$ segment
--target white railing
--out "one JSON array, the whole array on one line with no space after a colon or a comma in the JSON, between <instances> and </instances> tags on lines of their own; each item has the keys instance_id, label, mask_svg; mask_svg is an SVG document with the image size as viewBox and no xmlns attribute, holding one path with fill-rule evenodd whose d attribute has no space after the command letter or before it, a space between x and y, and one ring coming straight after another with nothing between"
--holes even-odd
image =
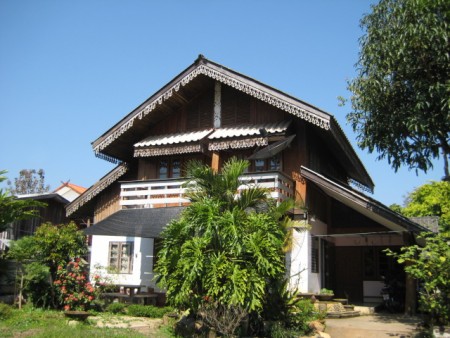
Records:
<instances>
[{"instance_id":1,"label":"white railing","mask_svg":"<svg viewBox=\"0 0 450 338\"><path fill-rule=\"evenodd\" d=\"M167 179L165 180L154 180L125 182L121 183L120 203L122 209L143 208L151 208L188 205L189 201L186 197L186 188L182 185L188 181L185 179ZM294 197L294 191L293 182L291 179L279 172L264 172L262 173L252 173L243 175L240 179L243 184L238 188L238 192L247 188L255 185L268 190L273 198L279 201Z\"/></svg>"}]
</instances>

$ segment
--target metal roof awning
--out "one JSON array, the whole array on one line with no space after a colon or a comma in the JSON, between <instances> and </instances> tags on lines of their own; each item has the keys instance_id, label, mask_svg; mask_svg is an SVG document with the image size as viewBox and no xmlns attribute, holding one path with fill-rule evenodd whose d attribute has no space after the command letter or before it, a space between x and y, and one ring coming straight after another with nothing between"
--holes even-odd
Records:
<instances>
[{"instance_id":1,"label":"metal roof awning","mask_svg":"<svg viewBox=\"0 0 450 338\"><path fill-rule=\"evenodd\" d=\"M250 156L249 155L248 160L266 159L274 156L288 147L296 135L292 135L288 137L269 145Z\"/></svg>"},{"instance_id":2,"label":"metal roof awning","mask_svg":"<svg viewBox=\"0 0 450 338\"><path fill-rule=\"evenodd\" d=\"M201 142L207 135L211 133L212 129L202 130L203 131L153 136L149 137L135 144L134 157L145 157L167 155L181 154L201 152L202 150L202 146Z\"/></svg>"},{"instance_id":3,"label":"metal roof awning","mask_svg":"<svg viewBox=\"0 0 450 338\"><path fill-rule=\"evenodd\" d=\"M159 237L163 229L174 219L178 218L180 214L185 207L168 207L166 208L126 209L118 211L107 218L97 223L90 227L83 230L86 235L124 236L133 237L154 238Z\"/></svg>"},{"instance_id":4,"label":"metal roof awning","mask_svg":"<svg viewBox=\"0 0 450 338\"><path fill-rule=\"evenodd\" d=\"M193 132L164 135L151 136L135 144L134 147L147 147L176 144L194 142L199 141L208 135L212 130L210 129L205 130Z\"/></svg>"},{"instance_id":5,"label":"metal roof awning","mask_svg":"<svg viewBox=\"0 0 450 338\"><path fill-rule=\"evenodd\" d=\"M212 140L241 137L255 136L259 137L263 136L264 137L263 133L266 133L268 135L280 133L284 133L287 129L291 122L292 121L281 121L283 122L270 123L254 125L243 125L234 127L230 127L218 128L207 137Z\"/></svg>"}]
</instances>

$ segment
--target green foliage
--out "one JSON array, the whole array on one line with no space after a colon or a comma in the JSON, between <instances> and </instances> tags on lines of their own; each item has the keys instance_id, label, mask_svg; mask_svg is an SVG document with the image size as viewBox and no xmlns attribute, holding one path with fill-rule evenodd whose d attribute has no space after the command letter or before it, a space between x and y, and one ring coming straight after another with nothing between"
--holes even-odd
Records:
<instances>
[{"instance_id":1,"label":"green foliage","mask_svg":"<svg viewBox=\"0 0 450 338\"><path fill-rule=\"evenodd\" d=\"M440 229L443 231L450 231L450 182L446 181L433 181L428 184L422 185L409 194L406 200L406 205L402 210L403 214L408 217L433 216L438 216Z\"/></svg>"},{"instance_id":2,"label":"green foliage","mask_svg":"<svg viewBox=\"0 0 450 338\"><path fill-rule=\"evenodd\" d=\"M55 287L52 282L57 280L57 269L58 265L66 266L74 257L82 257L87 251L87 246L84 234L78 230L77 226L73 223L58 225L54 225L50 223L45 223L38 227L38 228L33 236L28 236L12 242L8 257L19 262L22 270L22 276L25 282L23 288L36 306L50 306L58 308L62 305L56 298Z\"/></svg>"},{"instance_id":3,"label":"green foliage","mask_svg":"<svg viewBox=\"0 0 450 338\"><path fill-rule=\"evenodd\" d=\"M57 279L53 282L59 296L59 301L64 307L64 311L75 310L85 311L94 307L94 301L99 295L96 290L88 280L86 265L81 259L77 258L75 260L70 262L64 267L60 265L58 266L57 275Z\"/></svg>"},{"instance_id":4,"label":"green foliage","mask_svg":"<svg viewBox=\"0 0 450 338\"><path fill-rule=\"evenodd\" d=\"M264 308L262 315L263 319L266 320L279 323L280 328L276 326L277 332L285 332L287 337L291 337L290 333L295 334L297 338L299 335L309 333L310 329L308 325L311 321L318 320L322 315L315 309L313 303L308 299L303 299L298 296L298 292L294 290L292 291L287 289L287 280L278 280L273 282L273 283L268 291Z\"/></svg>"},{"instance_id":5,"label":"green foliage","mask_svg":"<svg viewBox=\"0 0 450 338\"><path fill-rule=\"evenodd\" d=\"M3 189L0 189L0 232L6 230L9 223L19 220L22 220L34 217L34 216L38 215L38 210L37 208L46 206L45 204L40 202L29 199L18 199L12 195L9 191L3 191ZM4 175L7 171L0 171L0 183L6 179Z\"/></svg>"},{"instance_id":6,"label":"green foliage","mask_svg":"<svg viewBox=\"0 0 450 338\"><path fill-rule=\"evenodd\" d=\"M395 257L399 263L405 265L405 271L414 278L420 281L421 285L419 292L419 300L421 309L431 315L431 319L435 324L446 325L450 324L450 232L442 232L438 234L427 233L422 235L426 242L424 247L417 245L401 248L401 252L397 253L387 250L388 255Z\"/></svg>"},{"instance_id":7,"label":"green foliage","mask_svg":"<svg viewBox=\"0 0 450 338\"><path fill-rule=\"evenodd\" d=\"M13 315L12 310L11 306L10 306L6 304L0 303L0 320L4 320L8 319Z\"/></svg>"},{"instance_id":8,"label":"green foliage","mask_svg":"<svg viewBox=\"0 0 450 338\"><path fill-rule=\"evenodd\" d=\"M162 234L162 247L159 252L156 270L159 275L159 283L166 288L168 301L171 305L182 308L190 308L195 311L207 299L223 305L241 306L248 311L261 311L266 289L269 279L277 278L284 273L284 256L282 250L285 232L281 224L275 204L269 199L266 191L256 187L243 191L239 198L235 198L237 189L241 184L238 179L248 166L248 162L234 159L225 164L221 173L217 173L208 167L194 162L188 168L188 175L195 182L189 194L192 204L186 208L179 219L172 221Z\"/></svg>"},{"instance_id":9,"label":"green foliage","mask_svg":"<svg viewBox=\"0 0 450 338\"><path fill-rule=\"evenodd\" d=\"M328 289L326 288L322 288L319 293L319 294L326 295L334 295L334 294L333 290Z\"/></svg>"},{"instance_id":10,"label":"green foliage","mask_svg":"<svg viewBox=\"0 0 450 338\"><path fill-rule=\"evenodd\" d=\"M131 316L140 317L158 318L162 318L165 314L172 312L173 312L173 308L169 307L159 307L148 305L149 306L144 305L132 304L134 305L129 305L127 308L127 314Z\"/></svg>"},{"instance_id":11,"label":"green foliage","mask_svg":"<svg viewBox=\"0 0 450 338\"><path fill-rule=\"evenodd\" d=\"M110 312L114 314L125 314L126 310L126 305L123 303L117 302L113 302L107 306L106 311Z\"/></svg>"},{"instance_id":12,"label":"green foliage","mask_svg":"<svg viewBox=\"0 0 450 338\"><path fill-rule=\"evenodd\" d=\"M426 172L432 165L431 160L443 155L445 176L449 178L448 161L450 154L449 138L450 128L450 67L449 42L450 2L446 0L382 0L377 4L372 6L372 12L362 17L361 26L365 32L360 41L361 49L357 67L357 77L348 83L348 88L352 93L351 101L353 110L347 117L358 137L359 146L372 152L376 150L379 154L379 159L386 158L396 171L402 165Z\"/></svg>"}]
</instances>

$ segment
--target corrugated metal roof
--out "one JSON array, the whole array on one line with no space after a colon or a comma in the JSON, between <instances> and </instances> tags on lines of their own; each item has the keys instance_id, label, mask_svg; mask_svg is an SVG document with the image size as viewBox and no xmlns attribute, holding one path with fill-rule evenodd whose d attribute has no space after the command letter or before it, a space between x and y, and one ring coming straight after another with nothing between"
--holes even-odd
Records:
<instances>
[{"instance_id":1,"label":"corrugated metal roof","mask_svg":"<svg viewBox=\"0 0 450 338\"><path fill-rule=\"evenodd\" d=\"M254 125L243 125L235 127L229 128L220 128L215 130L212 134L207 137L210 139L219 139L235 137L254 136L262 136L260 130L264 129L268 134L272 134L285 132L291 121L282 121L284 122L270 123Z\"/></svg>"},{"instance_id":2,"label":"corrugated metal roof","mask_svg":"<svg viewBox=\"0 0 450 338\"><path fill-rule=\"evenodd\" d=\"M139 142L134 145L136 147L145 147L152 146L167 145L185 143L193 142L198 141L202 139L208 135L212 130L208 128L208 130L199 131L195 132L183 133L166 135L152 136L145 139Z\"/></svg>"}]
</instances>

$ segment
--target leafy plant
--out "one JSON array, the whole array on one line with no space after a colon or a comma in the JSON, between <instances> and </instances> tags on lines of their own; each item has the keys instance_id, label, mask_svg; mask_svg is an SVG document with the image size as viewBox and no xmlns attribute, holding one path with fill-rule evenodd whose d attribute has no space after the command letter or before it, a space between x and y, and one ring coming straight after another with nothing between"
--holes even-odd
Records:
<instances>
[{"instance_id":1,"label":"leafy plant","mask_svg":"<svg viewBox=\"0 0 450 338\"><path fill-rule=\"evenodd\" d=\"M444 232L437 234L426 233L420 236L427 242L424 247L417 245L402 247L400 253L396 253L390 250L386 250L389 256L395 257L400 264L404 264L406 272L414 278L420 281L419 298L419 303L422 310L430 314L431 324L446 325L450 324L450 232Z\"/></svg>"},{"instance_id":2,"label":"leafy plant","mask_svg":"<svg viewBox=\"0 0 450 338\"><path fill-rule=\"evenodd\" d=\"M58 292L60 301L66 311L73 310L87 310L91 308L94 301L98 296L98 292L87 279L87 273L84 262L81 259L77 258L75 260L70 262L64 267L60 265L58 266L57 277L53 284L55 285Z\"/></svg>"},{"instance_id":3,"label":"leafy plant","mask_svg":"<svg viewBox=\"0 0 450 338\"><path fill-rule=\"evenodd\" d=\"M114 302L110 304L109 304L106 309L107 311L112 313L115 314L124 314L126 311L126 305L123 303L118 302Z\"/></svg>"},{"instance_id":4,"label":"leafy plant","mask_svg":"<svg viewBox=\"0 0 450 338\"><path fill-rule=\"evenodd\" d=\"M132 304L134 305L129 305L127 308L127 314L132 316L141 317L157 318L161 318L167 313L173 312L173 308L169 307L159 307L148 305L144 305Z\"/></svg>"},{"instance_id":5,"label":"leafy plant","mask_svg":"<svg viewBox=\"0 0 450 338\"><path fill-rule=\"evenodd\" d=\"M82 232L78 231L77 226L73 223L58 225L54 225L50 223L45 223L38 227L34 235L22 238L17 241L13 241L9 252L8 257L15 260L20 263L21 274L19 274L21 279L21 284L36 306L50 306L57 309L61 305L56 298L55 287L53 283L57 278L57 269L58 265L64 266L74 258L83 256L87 251L87 247L85 237Z\"/></svg>"},{"instance_id":6,"label":"leafy plant","mask_svg":"<svg viewBox=\"0 0 450 338\"><path fill-rule=\"evenodd\" d=\"M11 317L13 313L12 314L12 310L11 306L8 305L3 303L0 303L0 318L1 320L5 320Z\"/></svg>"},{"instance_id":7,"label":"leafy plant","mask_svg":"<svg viewBox=\"0 0 450 338\"><path fill-rule=\"evenodd\" d=\"M326 295L334 295L334 294L333 290L328 289L326 288L322 288L319 293L319 294Z\"/></svg>"},{"instance_id":8,"label":"leafy plant","mask_svg":"<svg viewBox=\"0 0 450 338\"><path fill-rule=\"evenodd\" d=\"M270 278L278 278L284 274L284 255L282 249L286 231L280 222L280 215L274 202L269 198L266 190L256 187L250 187L241 191L237 198L236 193L241 183L239 178L250 164L246 161L233 159L225 164L221 172L217 173L207 166L191 163L188 167L188 175L195 183L190 191L191 205L186 208L179 219L171 222L162 234L162 247L159 252L156 271L159 275L159 283L167 289L167 299L171 305L181 308L191 308L196 312L203 302L207 299L225 306L239 306L248 311L262 311L266 287Z\"/></svg>"}]
</instances>

